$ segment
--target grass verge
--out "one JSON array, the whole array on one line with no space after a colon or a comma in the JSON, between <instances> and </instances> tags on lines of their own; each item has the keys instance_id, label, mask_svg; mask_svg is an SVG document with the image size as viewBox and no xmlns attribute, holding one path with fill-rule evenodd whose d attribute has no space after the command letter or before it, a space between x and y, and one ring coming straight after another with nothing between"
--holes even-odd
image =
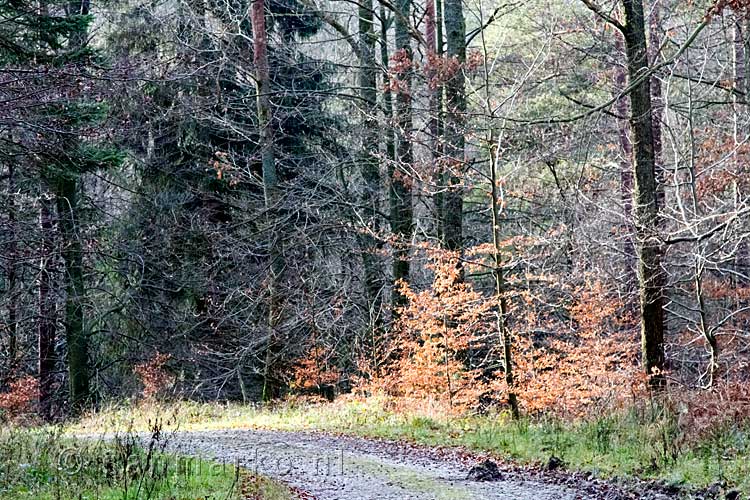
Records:
<instances>
[{"instance_id":1,"label":"grass verge","mask_svg":"<svg viewBox=\"0 0 750 500\"><path fill-rule=\"evenodd\" d=\"M521 463L543 463L553 455L561 459L569 469L591 471L600 477L627 476L663 480L671 484L704 487L720 484L726 489L735 488L750 495L750 429L721 424L696 440L681 422L680 413L651 404L590 419L571 422L552 418L512 420L503 414L459 417L442 417L432 412L394 412L381 400L373 398L367 400L345 400L327 404L296 403L292 401L272 406L184 402L179 403L114 406L88 416L72 424L69 429L78 432L110 432L129 427L141 428L160 417L170 429L192 430L258 428L281 430L314 430L396 440L405 440L429 446L462 446L474 451L487 452Z\"/></svg>"},{"instance_id":2,"label":"grass verge","mask_svg":"<svg viewBox=\"0 0 750 500\"><path fill-rule=\"evenodd\" d=\"M253 475L238 467L168 453L155 439L144 443L131 434L119 435L105 441L90 439L77 440L66 436L57 429L30 429L11 428L0 431L0 500L12 500L239 500L243 499L288 500L292 497L291 492L282 485Z\"/></svg>"}]
</instances>

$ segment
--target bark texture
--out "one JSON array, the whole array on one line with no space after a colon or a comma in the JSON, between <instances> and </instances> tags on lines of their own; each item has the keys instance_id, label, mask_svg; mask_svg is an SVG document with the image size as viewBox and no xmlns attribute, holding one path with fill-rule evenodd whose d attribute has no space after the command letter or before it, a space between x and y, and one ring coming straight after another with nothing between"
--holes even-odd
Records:
<instances>
[{"instance_id":1,"label":"bark texture","mask_svg":"<svg viewBox=\"0 0 750 500\"><path fill-rule=\"evenodd\" d=\"M665 279L661 264L663 252L658 235L659 219L652 108L650 79L643 76L648 68L648 53L642 0L623 0L626 22L624 31L627 56L629 81L632 87L630 121L634 151L634 184L635 228L637 243L640 307L641 317L642 363L652 387L657 388L665 385L664 368L664 328L663 291Z\"/></svg>"}]
</instances>

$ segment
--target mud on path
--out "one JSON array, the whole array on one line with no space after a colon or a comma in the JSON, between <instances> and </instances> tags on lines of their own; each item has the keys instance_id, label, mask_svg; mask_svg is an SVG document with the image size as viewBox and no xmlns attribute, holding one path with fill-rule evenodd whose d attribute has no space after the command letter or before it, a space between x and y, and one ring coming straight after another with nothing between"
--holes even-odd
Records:
<instances>
[{"instance_id":1,"label":"mud on path","mask_svg":"<svg viewBox=\"0 0 750 500\"><path fill-rule=\"evenodd\" d=\"M253 430L228 430L224 431L183 432L166 435L167 449L182 454L213 459L220 462L234 463L302 490L318 500L486 500L521 500L669 498L665 493L649 491L628 492L606 482L590 479L581 474L554 474L531 468L517 468L507 465L501 466L502 479L490 483L466 480L467 472L478 459L459 450L417 447L404 443L388 442L314 433Z\"/></svg>"}]
</instances>

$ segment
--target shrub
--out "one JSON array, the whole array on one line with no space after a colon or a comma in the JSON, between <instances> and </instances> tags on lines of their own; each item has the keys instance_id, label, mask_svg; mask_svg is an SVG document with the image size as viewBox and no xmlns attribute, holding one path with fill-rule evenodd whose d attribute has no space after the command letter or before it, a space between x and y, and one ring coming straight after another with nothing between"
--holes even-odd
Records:
<instances>
[{"instance_id":1,"label":"shrub","mask_svg":"<svg viewBox=\"0 0 750 500\"><path fill-rule=\"evenodd\" d=\"M8 391L0 393L0 415L8 419L13 420L32 414L36 403L39 397L39 386L36 378L30 376L18 379L10 383Z\"/></svg>"},{"instance_id":2,"label":"shrub","mask_svg":"<svg viewBox=\"0 0 750 500\"><path fill-rule=\"evenodd\" d=\"M157 352L150 360L135 366L134 371L138 376L143 386L142 396L145 400L152 401L163 395L174 383L174 378L165 368L166 364L172 357L166 354L161 354Z\"/></svg>"}]
</instances>

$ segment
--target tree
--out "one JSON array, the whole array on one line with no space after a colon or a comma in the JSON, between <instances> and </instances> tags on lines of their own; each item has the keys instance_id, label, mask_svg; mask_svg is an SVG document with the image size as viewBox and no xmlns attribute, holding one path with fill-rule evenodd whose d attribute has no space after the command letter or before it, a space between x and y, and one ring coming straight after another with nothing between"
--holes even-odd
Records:
<instances>
[{"instance_id":1,"label":"tree","mask_svg":"<svg viewBox=\"0 0 750 500\"><path fill-rule=\"evenodd\" d=\"M652 79L649 73L649 53L642 0L623 0L625 19L624 24L605 13L594 3L589 0L582 0L587 7L622 33L626 52L630 105L629 121L632 140L636 246L639 287L639 300L641 327L642 365L652 388L658 389L666 385L664 343L665 326L664 299L665 276L662 266L663 251L660 232L659 205L659 184L657 176L657 151L661 146L654 128L656 118L653 111ZM659 28L657 18L651 29ZM629 180L625 177L621 185L625 186ZM624 138L621 132L621 142L624 146Z\"/></svg>"},{"instance_id":2,"label":"tree","mask_svg":"<svg viewBox=\"0 0 750 500\"><path fill-rule=\"evenodd\" d=\"M453 251L460 251L462 247L463 194L462 179L466 164L465 153L466 103L464 69L466 61L466 30L463 9L461 0L445 0L445 18L447 49L447 56L450 61L450 76L446 83L446 100L445 104L447 108L445 130L446 140L444 166L444 183L446 191L443 196L442 219L442 236L445 247Z\"/></svg>"},{"instance_id":3,"label":"tree","mask_svg":"<svg viewBox=\"0 0 750 500\"><path fill-rule=\"evenodd\" d=\"M408 281L410 272L409 251L411 236L413 212L412 204L411 171L413 161L412 140L412 84L413 62L411 43L411 32L409 22L411 11L411 0L397 0L395 15L395 42L396 52L392 58L393 68L397 82L396 88L395 123L397 132L396 161L390 168L390 218L391 230L394 234L393 251L393 281ZM397 309L405 304L405 299L398 287L393 286L392 306Z\"/></svg>"},{"instance_id":4,"label":"tree","mask_svg":"<svg viewBox=\"0 0 750 500\"><path fill-rule=\"evenodd\" d=\"M37 329L38 341L38 366L40 411L43 417L49 419L52 415L52 403L54 391L54 374L56 370L57 359L56 352L56 306L53 294L53 281L52 277L54 261L53 203L46 182L42 179L39 215L41 242L39 265L38 308L39 317Z\"/></svg>"},{"instance_id":5,"label":"tree","mask_svg":"<svg viewBox=\"0 0 750 500\"><path fill-rule=\"evenodd\" d=\"M632 88L630 94L630 123L634 146L634 167L635 231L637 243L643 368L648 376L652 387L659 388L665 384L664 365L664 319L663 298L664 276L662 266L662 250L658 232L659 224L658 185L656 175L656 161L654 141L651 83L649 78L643 76L648 69L648 50L642 0L623 0L625 15L624 35L628 66L629 83Z\"/></svg>"},{"instance_id":6,"label":"tree","mask_svg":"<svg viewBox=\"0 0 750 500\"><path fill-rule=\"evenodd\" d=\"M8 371L12 377L16 366L18 355L18 292L17 288L18 276L18 249L17 218L15 169L12 162L8 162L8 191L9 195L7 203L8 211L8 239L6 247L7 262L5 272L7 283L4 291L8 296L7 311L8 361Z\"/></svg>"},{"instance_id":7,"label":"tree","mask_svg":"<svg viewBox=\"0 0 750 500\"><path fill-rule=\"evenodd\" d=\"M360 170L364 184L362 188L362 206L365 225L361 239L364 279L370 313L370 329L374 337L380 336L382 328L382 297L384 284L378 251L382 246L380 239L381 185L378 139L377 75L376 50L377 37L374 31L374 9L372 0L364 0L358 6L359 24L359 80L361 103L362 126Z\"/></svg>"},{"instance_id":8,"label":"tree","mask_svg":"<svg viewBox=\"0 0 750 500\"><path fill-rule=\"evenodd\" d=\"M83 407L89 400L89 376L88 335L84 326L85 285L79 197L81 188L80 177L88 171L120 164L119 153L97 144L98 134L92 131L107 113L103 102L87 99L86 93L81 91L92 80L86 69L94 54L87 46L88 25L92 22L87 1L68 3L42 2L38 9L16 2L2 2L0 10L13 20L3 38L6 49L2 60L9 65L28 64L35 68L28 72L17 66L10 68L9 73L18 72L21 81L28 83L16 99L16 106L12 111L26 119L15 123L14 136L19 137L15 145L28 168L24 176L37 178L39 183L41 244L40 249L38 347L39 351L38 370L43 413L49 418L56 361L55 305L51 277L55 259L53 248L55 221L61 248L60 255L64 263L65 303L65 324L70 403L75 410ZM42 105L23 107L24 91Z\"/></svg>"},{"instance_id":9,"label":"tree","mask_svg":"<svg viewBox=\"0 0 750 500\"><path fill-rule=\"evenodd\" d=\"M489 155L489 163L491 188L490 192L491 200L490 206L491 212L493 260L494 294L496 302L496 321L497 329L502 346L503 377L508 391L508 404L514 418L519 418L519 407L514 380L513 369L513 346L508 325L508 314L507 287L505 275L503 251L501 237L501 215L504 201L501 196L498 175L498 165L499 145L495 146L490 142ZM491 135L490 140L495 139Z\"/></svg>"},{"instance_id":10,"label":"tree","mask_svg":"<svg viewBox=\"0 0 750 500\"><path fill-rule=\"evenodd\" d=\"M307 353L312 335L305 315L327 310L327 301L336 301L338 280L351 280L349 275L328 271L329 264L321 255L338 255L344 250L361 253L357 245L358 234L333 235L361 217L360 202L335 182L353 175L358 163L333 162L330 158L351 152L341 147L339 124L324 107L324 99L331 97L330 65L301 51L302 41L320 28L323 19L303 4L267 2L265 16L270 92L260 93L256 87L257 65L249 13L252 3L208 5L176 1L165 20L147 9L123 12L122 31L113 35L110 52L138 62L143 82L120 102L121 114L138 124L128 134L127 145L136 159L134 179L117 179L134 192L114 240L117 260L107 263L118 271L117 296L123 298L124 309L119 316L127 334L119 339L117 322L106 326L113 331L113 348L125 342L125 354L134 364L149 360L154 349L171 355L169 366L183 374L175 389L211 397L262 399L265 384L267 398L283 393L291 381L289 367ZM263 149L271 135L277 188L264 191ZM129 365L124 362L106 374L111 384L127 379ZM347 325L347 335L358 335L367 329L368 318L363 315ZM270 115L266 126L259 125L258 97L266 98ZM365 290L358 287L349 306L363 312ZM358 285L362 281L362 266L354 266ZM240 26L239 33L230 32L226 26ZM280 259L285 269L279 274Z\"/></svg>"},{"instance_id":11,"label":"tree","mask_svg":"<svg viewBox=\"0 0 750 500\"><path fill-rule=\"evenodd\" d=\"M97 169L114 167L121 163L120 152L83 140L83 128L94 126L104 118L106 111L101 103L87 100L86 94L80 95L77 89L71 89L67 105L58 111L58 119L65 133L59 138L57 156L48 158L49 164L47 173L49 185L55 196L66 292L64 321L66 336L67 360L69 380L70 403L73 411L80 411L91 402L89 336L85 323L85 308L86 292L80 196L83 188L82 175ZM69 32L66 38L66 52L74 58L72 62L82 68L91 62L93 54L88 47L88 27L92 20L89 0L80 0L66 4L66 22L77 27Z\"/></svg>"},{"instance_id":12,"label":"tree","mask_svg":"<svg viewBox=\"0 0 750 500\"><path fill-rule=\"evenodd\" d=\"M277 170L275 157L274 128L270 98L271 88L267 48L268 40L265 18L265 9L263 0L252 0L251 15L253 30L254 65L256 70L257 104L258 125L261 135L261 145L260 150L262 165L262 175L265 205L268 214L272 214L280 201ZM276 331L281 313L278 294L278 283L281 279L285 268L282 243L279 237L279 228L271 218L268 222L271 229L271 237L269 241L270 274L269 279L269 311L268 316L269 338L266 350L266 358L264 376L263 399L268 401L275 392L272 387L271 376L273 354L278 335Z\"/></svg>"},{"instance_id":13,"label":"tree","mask_svg":"<svg viewBox=\"0 0 750 500\"><path fill-rule=\"evenodd\" d=\"M631 141L628 122L626 118L629 113L629 96L625 92L627 80L626 68L619 64L615 67L614 88L617 99L615 107L618 116L617 127L621 158L620 165L620 187L623 211L623 250L629 268L635 255L635 250L632 239L633 177L632 166L633 162ZM619 31L616 35L615 47L619 55L624 52L622 35Z\"/></svg>"}]
</instances>

